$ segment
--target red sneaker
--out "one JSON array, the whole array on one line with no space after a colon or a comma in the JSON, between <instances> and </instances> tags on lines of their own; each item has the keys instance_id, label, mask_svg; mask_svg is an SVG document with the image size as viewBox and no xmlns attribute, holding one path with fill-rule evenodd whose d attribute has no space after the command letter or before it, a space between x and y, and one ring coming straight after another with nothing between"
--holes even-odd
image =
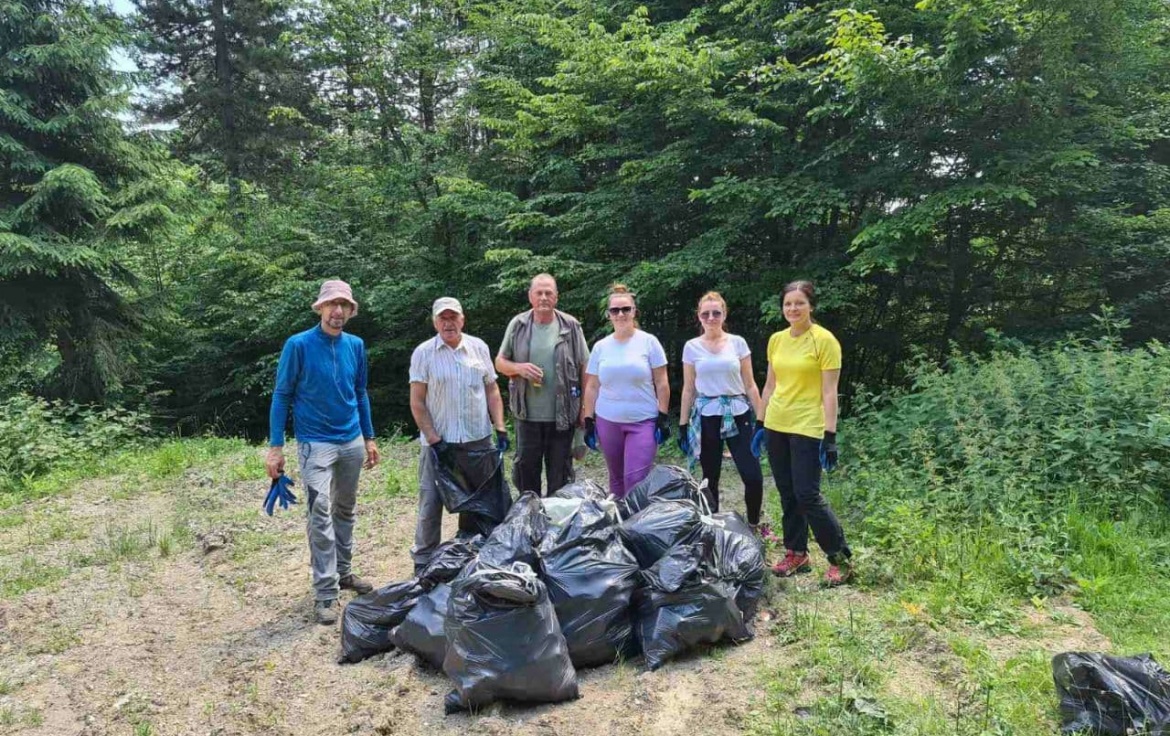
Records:
<instances>
[{"instance_id":1,"label":"red sneaker","mask_svg":"<svg viewBox=\"0 0 1170 736\"><path fill-rule=\"evenodd\" d=\"M825 584L829 587L834 587L848 583L852 577L852 567L847 563L835 565L830 565L824 576Z\"/></svg>"},{"instance_id":2,"label":"red sneaker","mask_svg":"<svg viewBox=\"0 0 1170 736\"><path fill-rule=\"evenodd\" d=\"M787 550L784 558L778 562L772 567L772 571L776 576L787 577L802 573L810 572L812 569L808 552L798 553L791 550Z\"/></svg>"}]
</instances>

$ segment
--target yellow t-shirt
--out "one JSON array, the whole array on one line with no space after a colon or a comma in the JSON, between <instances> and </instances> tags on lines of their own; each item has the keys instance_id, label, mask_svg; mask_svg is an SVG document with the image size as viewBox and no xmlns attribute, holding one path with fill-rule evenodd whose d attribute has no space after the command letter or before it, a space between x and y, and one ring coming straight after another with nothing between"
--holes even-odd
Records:
<instances>
[{"instance_id":1,"label":"yellow t-shirt","mask_svg":"<svg viewBox=\"0 0 1170 736\"><path fill-rule=\"evenodd\" d=\"M842 361L840 344L830 331L814 323L811 328L797 337L793 337L788 329L772 334L767 347L767 359L775 377L775 389L766 408L765 425L770 430L801 435L819 439L824 436L825 422L822 389L822 372L828 370L840 370Z\"/></svg>"}]
</instances>

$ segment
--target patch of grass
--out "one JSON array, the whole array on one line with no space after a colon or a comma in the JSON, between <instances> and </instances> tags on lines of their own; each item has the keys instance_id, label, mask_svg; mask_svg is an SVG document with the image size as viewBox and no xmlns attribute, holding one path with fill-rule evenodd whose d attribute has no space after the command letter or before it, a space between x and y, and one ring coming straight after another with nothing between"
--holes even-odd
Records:
<instances>
[{"instance_id":1,"label":"patch of grass","mask_svg":"<svg viewBox=\"0 0 1170 736\"><path fill-rule=\"evenodd\" d=\"M27 651L29 655L48 654L59 654L72 648L82 642L79 635L73 630L60 625L53 625L41 632L39 637L28 644Z\"/></svg>"},{"instance_id":2,"label":"patch of grass","mask_svg":"<svg viewBox=\"0 0 1170 736\"><path fill-rule=\"evenodd\" d=\"M152 518L147 521L134 527L111 524L106 527L104 535L99 538L94 560L99 563L111 563L126 560L139 559L155 546L161 533Z\"/></svg>"},{"instance_id":3,"label":"patch of grass","mask_svg":"<svg viewBox=\"0 0 1170 736\"><path fill-rule=\"evenodd\" d=\"M0 726L6 726L15 725L17 722L17 715L15 709L10 706L0 707Z\"/></svg>"},{"instance_id":4,"label":"patch of grass","mask_svg":"<svg viewBox=\"0 0 1170 736\"><path fill-rule=\"evenodd\" d=\"M4 570L3 577L0 581L0 598L16 598L32 590L52 585L67 576L69 571L64 568L41 564L36 558L30 555L23 556L18 566L13 570Z\"/></svg>"},{"instance_id":5,"label":"patch of grass","mask_svg":"<svg viewBox=\"0 0 1170 736\"><path fill-rule=\"evenodd\" d=\"M0 678L0 697L12 694L14 692L19 688L19 684L7 678Z\"/></svg>"}]
</instances>

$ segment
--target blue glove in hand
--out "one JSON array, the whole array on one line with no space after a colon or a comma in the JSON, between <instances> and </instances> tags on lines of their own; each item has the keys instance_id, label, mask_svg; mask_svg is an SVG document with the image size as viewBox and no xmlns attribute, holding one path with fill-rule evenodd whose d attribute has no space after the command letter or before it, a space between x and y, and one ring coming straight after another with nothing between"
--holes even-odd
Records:
<instances>
[{"instance_id":1,"label":"blue glove in hand","mask_svg":"<svg viewBox=\"0 0 1170 736\"><path fill-rule=\"evenodd\" d=\"M678 448L685 457L690 457L691 453L691 449L688 424L680 424L678 428L679 435L677 441Z\"/></svg>"},{"instance_id":2,"label":"blue glove in hand","mask_svg":"<svg viewBox=\"0 0 1170 736\"><path fill-rule=\"evenodd\" d=\"M274 512L276 503L279 502L281 508L287 510L290 504L296 504L297 500L290 487L295 484L287 476L282 474L279 478L273 480L263 505L263 507L267 515L272 516Z\"/></svg>"},{"instance_id":3,"label":"blue glove in hand","mask_svg":"<svg viewBox=\"0 0 1170 736\"><path fill-rule=\"evenodd\" d=\"M820 443L819 454L819 458L822 469L827 472L834 470L837 466L838 462L838 451L836 443L836 433L832 432L826 431L823 438Z\"/></svg>"},{"instance_id":4,"label":"blue glove in hand","mask_svg":"<svg viewBox=\"0 0 1170 736\"><path fill-rule=\"evenodd\" d=\"M510 447L510 442L508 434L506 430L496 430L496 435L497 439L496 446L498 452L503 453L507 451Z\"/></svg>"},{"instance_id":5,"label":"blue glove in hand","mask_svg":"<svg viewBox=\"0 0 1170 736\"><path fill-rule=\"evenodd\" d=\"M655 440L657 445L661 446L670 438L671 434L669 423L669 415L663 412L659 412L658 416L655 423Z\"/></svg>"},{"instance_id":6,"label":"blue glove in hand","mask_svg":"<svg viewBox=\"0 0 1170 736\"><path fill-rule=\"evenodd\" d=\"M751 452L754 457L759 458L765 442L765 430L763 421L756 420L756 428L753 434L750 445Z\"/></svg>"},{"instance_id":7,"label":"blue glove in hand","mask_svg":"<svg viewBox=\"0 0 1170 736\"><path fill-rule=\"evenodd\" d=\"M584 441L587 447L594 451L598 451L599 447L595 421L594 417L586 417L584 421Z\"/></svg>"}]
</instances>

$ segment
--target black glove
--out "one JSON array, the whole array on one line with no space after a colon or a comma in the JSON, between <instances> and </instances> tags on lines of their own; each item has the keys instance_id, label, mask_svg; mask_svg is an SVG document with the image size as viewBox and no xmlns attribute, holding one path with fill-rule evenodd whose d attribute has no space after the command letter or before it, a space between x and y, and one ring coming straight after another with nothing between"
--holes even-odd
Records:
<instances>
[{"instance_id":1,"label":"black glove","mask_svg":"<svg viewBox=\"0 0 1170 736\"><path fill-rule=\"evenodd\" d=\"M441 439L435 443L431 447L440 463L449 467L454 467L454 451L445 440Z\"/></svg>"},{"instance_id":2,"label":"black glove","mask_svg":"<svg viewBox=\"0 0 1170 736\"><path fill-rule=\"evenodd\" d=\"M820 463L823 470L827 472L835 469L838 463L838 451L836 443L836 432L832 432L826 431L820 444L819 455Z\"/></svg>"},{"instance_id":3,"label":"black glove","mask_svg":"<svg viewBox=\"0 0 1170 736\"><path fill-rule=\"evenodd\" d=\"M664 444L671 436L669 416L666 412L659 412L658 416L655 423L655 436L656 444L660 446Z\"/></svg>"},{"instance_id":4,"label":"black glove","mask_svg":"<svg viewBox=\"0 0 1170 736\"><path fill-rule=\"evenodd\" d=\"M497 451L502 453L507 451L510 447L510 442L508 434L506 430L496 430L497 444Z\"/></svg>"}]
</instances>

